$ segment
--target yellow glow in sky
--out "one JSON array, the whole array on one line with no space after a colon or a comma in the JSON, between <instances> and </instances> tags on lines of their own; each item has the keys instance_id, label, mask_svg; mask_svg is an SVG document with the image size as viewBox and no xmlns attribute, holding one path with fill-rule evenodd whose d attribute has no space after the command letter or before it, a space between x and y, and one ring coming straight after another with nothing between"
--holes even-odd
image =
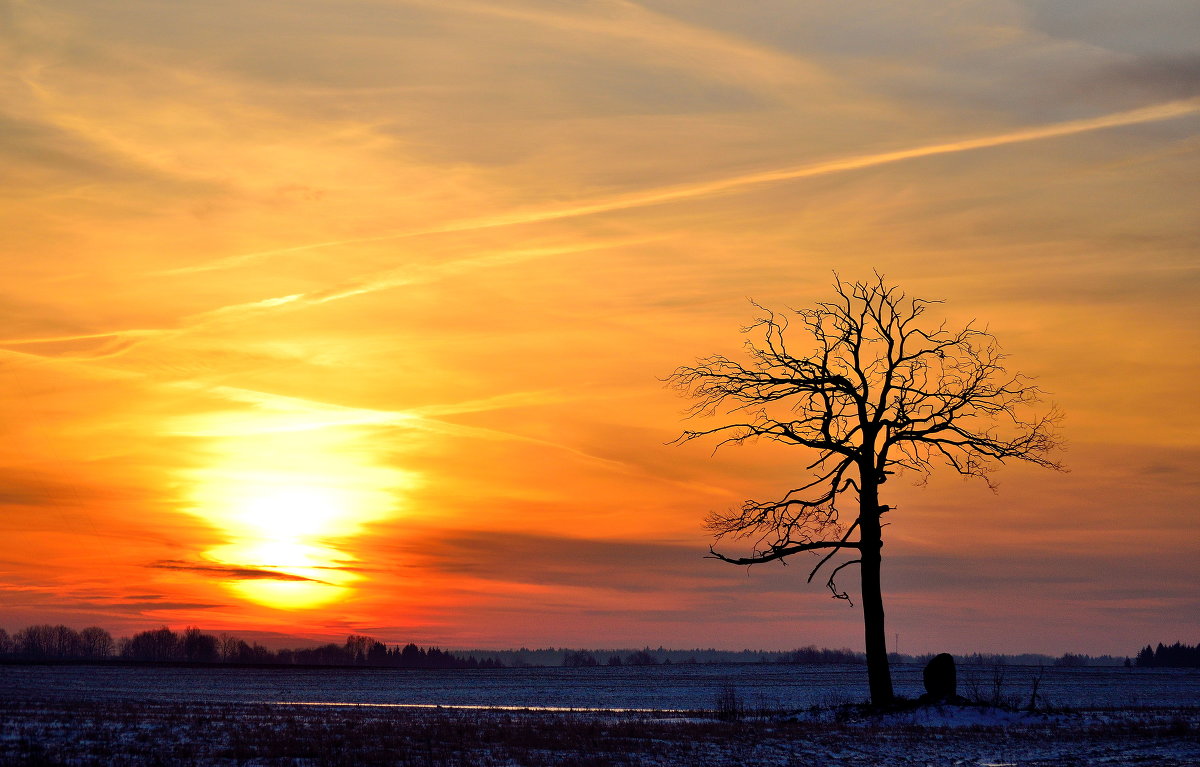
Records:
<instances>
[{"instance_id":1,"label":"yellow glow in sky","mask_svg":"<svg viewBox=\"0 0 1200 767\"><path fill-rule=\"evenodd\" d=\"M282 609L312 609L346 597L361 578L356 572L364 563L354 554L356 538L367 533L371 524L396 518L404 500L396 494L414 481L398 470L371 465L362 445L346 427L313 424L312 419L296 413L291 424L281 424L277 417L239 419L237 434L216 439L208 452L213 463L184 473L184 482L191 484L189 511L210 526L224 543L201 552L204 560L228 569L235 577L226 584L233 594L256 603Z\"/></svg>"}]
</instances>

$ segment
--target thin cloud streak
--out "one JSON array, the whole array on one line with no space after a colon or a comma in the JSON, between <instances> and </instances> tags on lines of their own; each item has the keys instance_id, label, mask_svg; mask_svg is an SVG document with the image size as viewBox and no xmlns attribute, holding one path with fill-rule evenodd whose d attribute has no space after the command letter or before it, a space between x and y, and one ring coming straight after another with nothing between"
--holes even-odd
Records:
<instances>
[{"instance_id":1,"label":"thin cloud streak","mask_svg":"<svg viewBox=\"0 0 1200 767\"><path fill-rule=\"evenodd\" d=\"M180 419L185 425L170 432L176 435L193 437L240 436L331 428L357 427L406 428L453 437L525 444L566 453L587 464L598 466L623 475L647 479L715 496L732 497L730 490L703 483L659 476L634 463L601 456L563 443L498 429L453 423L434 416L449 416L517 407L528 407L566 402L583 397L549 390L514 392L484 399L420 407L407 411L395 411L354 408L306 399L228 386L209 387L193 382L178 382L175 387L198 390L233 401L244 403L284 417L282 422L241 418L222 427L209 416L202 418L202 428L188 426L188 419Z\"/></svg>"},{"instance_id":2,"label":"thin cloud streak","mask_svg":"<svg viewBox=\"0 0 1200 767\"><path fill-rule=\"evenodd\" d=\"M274 256L347 245L539 223L601 214L706 197L743 188L847 172L928 157L965 152L1062 137L1106 129L1170 120L1200 113L1200 98L1173 101L1137 109L982 137L836 159L807 165L740 175L711 181L657 188L570 206L538 211L519 211L452 222L436 227L365 237L326 241L239 255L202 264L154 273L161 275L187 274L227 269Z\"/></svg>"},{"instance_id":3,"label":"thin cloud streak","mask_svg":"<svg viewBox=\"0 0 1200 767\"><path fill-rule=\"evenodd\" d=\"M441 0L406 0L406 4L500 18L544 27L566 33L580 32L616 40L626 40L646 45L651 50L668 57L675 66L703 68L707 72L734 75L742 82L748 73L781 89L803 77L810 80L822 76L810 62L771 46L757 45L745 39L713 29L693 25L628 0L615 0L591 6L602 10L605 15L590 15L575 13L560 13L516 7L511 4L479 3L446 3ZM695 53L695 57L678 55L682 49Z\"/></svg>"},{"instance_id":4,"label":"thin cloud streak","mask_svg":"<svg viewBox=\"0 0 1200 767\"><path fill-rule=\"evenodd\" d=\"M82 334L26 338L0 339L0 346L23 346L107 339L111 340L92 351L50 355L0 348L0 352L50 360L96 361L120 356L147 340L175 337L235 319L287 307L294 309L319 305L402 287L421 285L484 268L517 264L539 259L663 241L665 236L651 236L602 241L569 246L523 249L452 261L431 266L416 266L386 271L319 291L291 294L224 306L188 316L180 327L174 328L116 330ZM160 274L172 274L188 270L171 270ZM210 267L198 267L192 271L208 271ZM302 250L313 246L306 246L290 250ZM339 244L327 243L315 247Z\"/></svg>"},{"instance_id":5,"label":"thin cloud streak","mask_svg":"<svg viewBox=\"0 0 1200 767\"><path fill-rule=\"evenodd\" d=\"M266 567L254 565L237 566L201 563L192 563L175 560L161 560L150 564L146 567L159 569L187 571L213 575L213 577L241 580L274 580L294 582L308 582L324 584L328 582L317 579L298 575Z\"/></svg>"},{"instance_id":6,"label":"thin cloud streak","mask_svg":"<svg viewBox=\"0 0 1200 767\"><path fill-rule=\"evenodd\" d=\"M566 401L565 395L548 392L517 392L490 398L490 402L475 400L462 403L429 406L408 412L353 408L302 398L281 395L228 386L207 387L191 382L181 382L174 385L182 388L195 389L230 400L253 405L267 411L279 413L293 419L303 415L304 421L290 421L282 426L249 422L239 418L236 430L222 429L178 429L171 433L183 436L232 436L350 426L405 427L454 436L525 443L563 451L591 462L625 471L631 469L626 463L593 455L567 445L501 430L450 423L427 415L431 413L441 416L470 413L519 405L523 406Z\"/></svg>"},{"instance_id":7,"label":"thin cloud streak","mask_svg":"<svg viewBox=\"0 0 1200 767\"><path fill-rule=\"evenodd\" d=\"M398 287L429 283L438 279L476 271L476 269L522 263L543 258L584 253L660 241L666 237L654 236L602 241L563 247L549 247L508 251L476 258L461 259L425 268L404 268L383 273L372 279L340 286L319 292L296 297L303 304L321 304Z\"/></svg>"},{"instance_id":8,"label":"thin cloud streak","mask_svg":"<svg viewBox=\"0 0 1200 767\"><path fill-rule=\"evenodd\" d=\"M153 335L162 331L149 329L132 329L127 330L69 335L28 338L20 338L0 339L0 345L26 345L46 343L58 343L144 335Z\"/></svg>"}]
</instances>

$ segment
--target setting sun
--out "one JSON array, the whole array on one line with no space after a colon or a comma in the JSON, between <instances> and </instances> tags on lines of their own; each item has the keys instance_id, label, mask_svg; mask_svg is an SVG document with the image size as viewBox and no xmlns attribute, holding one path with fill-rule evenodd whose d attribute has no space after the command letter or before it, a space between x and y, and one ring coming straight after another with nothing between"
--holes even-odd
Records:
<instances>
[{"instance_id":1,"label":"setting sun","mask_svg":"<svg viewBox=\"0 0 1200 767\"><path fill-rule=\"evenodd\" d=\"M348 514L343 507L349 500L326 487L312 482L309 477L282 475L262 478L264 482L289 484L265 489L261 493L245 496L230 517L248 528L259 530L264 536L281 535L306 537L331 533Z\"/></svg>"},{"instance_id":2,"label":"setting sun","mask_svg":"<svg viewBox=\"0 0 1200 767\"><path fill-rule=\"evenodd\" d=\"M395 493L413 480L398 471L371 465L350 429L329 425L314 426L302 420L296 428L255 429L254 417L240 420L236 433L220 437L213 445L213 464L185 474L191 486L189 512L213 527L222 543L197 553L201 561L219 566L232 577L224 583L232 594L260 605L287 610L312 609L349 596L356 582L361 581L357 539L370 525L393 518L402 503Z\"/></svg>"}]
</instances>

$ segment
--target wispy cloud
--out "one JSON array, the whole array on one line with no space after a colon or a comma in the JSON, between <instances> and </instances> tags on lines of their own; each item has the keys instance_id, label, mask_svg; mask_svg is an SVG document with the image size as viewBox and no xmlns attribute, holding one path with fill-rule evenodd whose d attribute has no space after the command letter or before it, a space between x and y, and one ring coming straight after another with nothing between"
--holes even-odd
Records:
<instances>
[{"instance_id":1,"label":"wispy cloud","mask_svg":"<svg viewBox=\"0 0 1200 767\"><path fill-rule=\"evenodd\" d=\"M524 407L534 407L595 398L596 393L570 393L554 390L537 390L512 392L481 399L422 406L402 411L348 407L320 401L228 386L211 386L196 382L180 382L173 385L252 405L261 412L250 416L243 412L207 413L176 418L171 433L190 437L230 437L352 427L403 428L456 438L521 444L567 454L580 462L617 473L667 485L677 486L711 496L728 497L730 491L705 483L673 478L649 471L635 463L600 455L565 442L527 435L517 431L463 424L444 419L451 416Z\"/></svg>"},{"instance_id":2,"label":"wispy cloud","mask_svg":"<svg viewBox=\"0 0 1200 767\"><path fill-rule=\"evenodd\" d=\"M643 56L652 56L656 64L703 71L711 75L733 79L742 84L753 83L782 96L784 87L790 86L794 93L800 83L830 85L834 80L811 62L776 48L757 44L711 27L696 26L627 0L610 0L549 7L515 3L444 2L439 0L405 0L406 4L434 8L440 11L505 19L546 28L561 33L577 33L640 44Z\"/></svg>"},{"instance_id":3,"label":"wispy cloud","mask_svg":"<svg viewBox=\"0 0 1200 767\"><path fill-rule=\"evenodd\" d=\"M803 165L739 175L708 181L654 188L562 206L531 210L521 210L455 221L432 227L366 237L317 242L245 254L163 272L167 274L181 274L228 269L271 257L338 246L539 223L594 215L703 198L751 187L842 173L929 157L981 150L1022 143L1046 140L1113 128L1175 119L1200 113L1200 98L1173 101L1142 108L1042 126L897 150L856 155Z\"/></svg>"},{"instance_id":4,"label":"wispy cloud","mask_svg":"<svg viewBox=\"0 0 1200 767\"><path fill-rule=\"evenodd\" d=\"M622 541L488 530L478 531L432 531L415 531L400 543L376 543L377 552L406 561L415 559L441 572L540 585L557 584L615 590L642 591L662 589L672 582L689 581L711 587L717 582L729 580L731 572L713 567L704 558L706 551L700 543L687 544L671 541Z\"/></svg>"},{"instance_id":5,"label":"wispy cloud","mask_svg":"<svg viewBox=\"0 0 1200 767\"><path fill-rule=\"evenodd\" d=\"M175 560L160 560L146 566L156 569L176 570L200 573L223 579L242 580L273 580L303 582L326 583L321 580L257 566L240 566L197 563Z\"/></svg>"},{"instance_id":6,"label":"wispy cloud","mask_svg":"<svg viewBox=\"0 0 1200 767\"><path fill-rule=\"evenodd\" d=\"M347 407L319 401L227 386L209 386L194 382L180 382L175 386L197 390L230 400L253 405L269 415L249 418L243 413L232 413L226 419L212 413L176 419L175 434L191 436L233 436L353 426L402 427L451 436L525 443L568 452L588 461L625 470L629 467L622 462L596 456L564 444L502 430L454 423L440 419L453 415L565 401L564 394L548 391L515 392L485 399L425 406L408 411L382 410Z\"/></svg>"},{"instance_id":7,"label":"wispy cloud","mask_svg":"<svg viewBox=\"0 0 1200 767\"><path fill-rule=\"evenodd\" d=\"M462 274L542 259L593 252L661 241L664 235L595 240L568 245L506 250L475 256L425 264L414 264L364 275L320 290L272 297L222 306L182 318L176 328L146 328L51 336L0 339L0 347L23 347L9 351L33 357L91 361L97 361L120 356L145 341L166 339L282 309L301 309L399 288L428 284ZM161 272L157 274L180 274L230 268L261 257L346 243L330 243L247 255L228 260Z\"/></svg>"}]
</instances>

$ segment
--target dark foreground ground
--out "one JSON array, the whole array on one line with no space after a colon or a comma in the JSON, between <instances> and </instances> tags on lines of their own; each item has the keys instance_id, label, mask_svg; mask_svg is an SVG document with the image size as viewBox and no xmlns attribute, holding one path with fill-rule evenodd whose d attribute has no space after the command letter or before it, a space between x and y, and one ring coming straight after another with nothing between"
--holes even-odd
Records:
<instances>
[{"instance_id":1,"label":"dark foreground ground","mask_svg":"<svg viewBox=\"0 0 1200 767\"><path fill-rule=\"evenodd\" d=\"M599 767L603 765L971 765L997 767L1081 765L1152 765L1170 767L1200 764L1200 709L1077 712L1030 716L977 709L870 717L846 710L814 712L788 717L753 717L735 722L675 714L420 709L338 706L44 702L0 700L0 765L285 765L289 767L339 765L459 766L464 765L557 765Z\"/></svg>"}]
</instances>

